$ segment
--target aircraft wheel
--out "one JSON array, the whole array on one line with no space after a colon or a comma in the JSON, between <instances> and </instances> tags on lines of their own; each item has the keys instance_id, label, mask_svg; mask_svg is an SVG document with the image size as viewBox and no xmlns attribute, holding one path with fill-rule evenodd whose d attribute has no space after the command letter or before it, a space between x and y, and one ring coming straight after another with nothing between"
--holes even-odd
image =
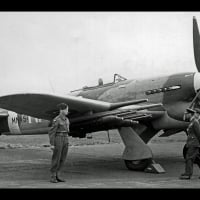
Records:
<instances>
[{"instance_id":1,"label":"aircraft wheel","mask_svg":"<svg viewBox=\"0 0 200 200\"><path fill-rule=\"evenodd\" d=\"M183 154L184 160L186 158L186 154L188 149L186 146L186 143L183 148ZM198 164L200 167L200 157L199 156L195 159L194 163ZM200 153L200 148L199 150L199 155Z\"/></svg>"},{"instance_id":2,"label":"aircraft wheel","mask_svg":"<svg viewBox=\"0 0 200 200\"><path fill-rule=\"evenodd\" d=\"M142 171L150 164L151 160L152 159L144 159L142 160L124 160L126 167L130 170L138 171Z\"/></svg>"}]
</instances>

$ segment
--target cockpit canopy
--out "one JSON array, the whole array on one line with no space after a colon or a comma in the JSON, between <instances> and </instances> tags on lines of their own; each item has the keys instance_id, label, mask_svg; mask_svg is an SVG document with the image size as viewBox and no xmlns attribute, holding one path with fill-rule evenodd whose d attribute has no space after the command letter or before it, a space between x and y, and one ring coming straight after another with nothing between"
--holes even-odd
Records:
<instances>
[{"instance_id":1,"label":"cockpit canopy","mask_svg":"<svg viewBox=\"0 0 200 200\"><path fill-rule=\"evenodd\" d=\"M75 90L70 92L73 92L83 90L93 89L97 88L102 87L110 86L119 82L127 80L126 78L118 74L114 74L114 77L113 82L105 83L104 83L102 78L99 78L98 81L98 85L94 86L85 86L81 89Z\"/></svg>"},{"instance_id":2,"label":"cockpit canopy","mask_svg":"<svg viewBox=\"0 0 200 200\"><path fill-rule=\"evenodd\" d=\"M113 82L110 83L115 83L120 82L128 79L126 79L126 78L118 74L114 74L114 77ZM104 84L103 85L103 80L104 79L100 78L98 80L98 86L103 86Z\"/></svg>"}]
</instances>

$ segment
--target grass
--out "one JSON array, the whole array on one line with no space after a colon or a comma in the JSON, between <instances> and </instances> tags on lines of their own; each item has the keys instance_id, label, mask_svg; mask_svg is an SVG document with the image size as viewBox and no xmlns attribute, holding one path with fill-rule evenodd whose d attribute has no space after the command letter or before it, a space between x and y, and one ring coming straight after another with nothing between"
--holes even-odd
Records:
<instances>
[{"instance_id":1,"label":"grass","mask_svg":"<svg viewBox=\"0 0 200 200\"><path fill-rule=\"evenodd\" d=\"M9 136L4 135L0 136L0 148L12 148L31 147L49 147L49 140L48 135L21 135ZM85 138L75 138L69 137L69 139L70 145L77 146L88 145L103 144L116 143L120 143L122 142L121 138L119 134L116 130L110 130L109 133L109 139L108 136L108 132L104 131L92 133L92 137L91 139ZM184 142L186 139L185 133L181 132L182 133L178 133L175 135L163 138L158 136L154 136L150 142L151 143L155 143L176 142Z\"/></svg>"}]
</instances>

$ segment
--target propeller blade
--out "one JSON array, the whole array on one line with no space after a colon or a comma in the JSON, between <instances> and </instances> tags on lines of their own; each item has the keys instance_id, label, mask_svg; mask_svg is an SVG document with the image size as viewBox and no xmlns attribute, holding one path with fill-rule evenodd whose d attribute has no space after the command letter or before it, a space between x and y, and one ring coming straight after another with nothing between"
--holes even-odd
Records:
<instances>
[{"instance_id":1,"label":"propeller blade","mask_svg":"<svg viewBox=\"0 0 200 200\"><path fill-rule=\"evenodd\" d=\"M200 38L198 26L197 21L195 17L193 17L193 41L194 55L196 66L199 73L200 71Z\"/></svg>"},{"instance_id":2,"label":"propeller blade","mask_svg":"<svg viewBox=\"0 0 200 200\"><path fill-rule=\"evenodd\" d=\"M189 107L189 108L193 108L195 105L197 100L198 102L200 99L200 90L199 90L194 98L191 103Z\"/></svg>"}]
</instances>

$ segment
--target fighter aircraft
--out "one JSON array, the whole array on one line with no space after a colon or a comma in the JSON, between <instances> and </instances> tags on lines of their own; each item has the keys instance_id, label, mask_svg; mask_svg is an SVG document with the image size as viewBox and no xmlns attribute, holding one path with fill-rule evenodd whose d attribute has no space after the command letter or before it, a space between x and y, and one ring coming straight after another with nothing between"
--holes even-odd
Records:
<instances>
[{"instance_id":1,"label":"fighter aircraft","mask_svg":"<svg viewBox=\"0 0 200 200\"><path fill-rule=\"evenodd\" d=\"M98 85L90 87L85 87L81 89L73 91L68 94L64 95L44 93L19 93L6 95L0 97L0 107L11 111L3 111L0 118L1 128L5 128L8 122L7 131L11 130L17 133L25 133L23 134L34 133L30 131L31 120L34 121L34 117L40 119L40 126L35 122L32 127L34 129L36 124L41 133L47 132L49 123L58 113L55 106L59 103L64 102L69 105L70 135L73 137L85 137L87 133L114 129L118 130L124 144L125 148L122 156L128 169L133 170L143 170L152 162L153 156L152 152L147 144L154 135L163 130L162 136L167 136L175 134L181 131L186 131L188 124L183 118L186 108L199 107L200 81L200 37L197 22L195 17L193 17L193 42L195 62L198 72L186 72L152 78L136 80L129 80L119 75L115 74L114 81L106 84L100 79ZM23 117L25 115L32 116L33 118L25 116L26 124ZM184 147L184 155L188 149ZM7 116L4 112L8 112Z\"/></svg>"}]
</instances>

